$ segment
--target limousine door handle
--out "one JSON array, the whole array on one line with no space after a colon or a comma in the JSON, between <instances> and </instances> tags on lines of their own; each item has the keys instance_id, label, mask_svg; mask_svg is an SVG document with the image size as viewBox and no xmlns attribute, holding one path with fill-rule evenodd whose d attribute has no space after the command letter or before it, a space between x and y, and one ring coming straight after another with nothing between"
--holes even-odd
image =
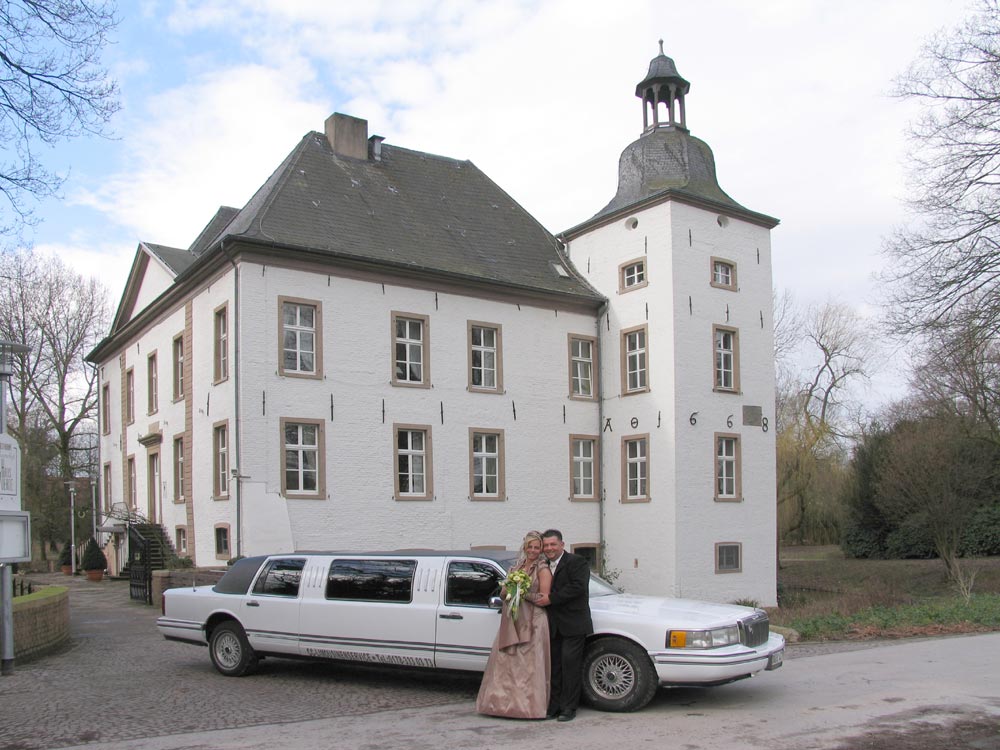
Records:
<instances>
[{"instance_id":1,"label":"limousine door handle","mask_svg":"<svg viewBox=\"0 0 1000 750\"><path fill-rule=\"evenodd\" d=\"M440 614L439 617L441 619L457 620L461 620L465 618L460 614L456 614L452 613L450 614Z\"/></svg>"},{"instance_id":2,"label":"limousine door handle","mask_svg":"<svg viewBox=\"0 0 1000 750\"><path fill-rule=\"evenodd\" d=\"M260 606L258 602L254 601L250 601L246 603L246 606L251 607L258 607Z\"/></svg>"}]
</instances>

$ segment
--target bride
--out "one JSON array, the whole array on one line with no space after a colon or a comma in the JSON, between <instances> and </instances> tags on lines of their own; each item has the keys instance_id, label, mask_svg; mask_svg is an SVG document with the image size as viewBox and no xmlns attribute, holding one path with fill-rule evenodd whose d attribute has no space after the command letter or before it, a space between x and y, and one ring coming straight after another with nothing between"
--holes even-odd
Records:
<instances>
[{"instance_id":1,"label":"bride","mask_svg":"<svg viewBox=\"0 0 1000 750\"><path fill-rule=\"evenodd\" d=\"M550 661L548 619L542 607L547 605L552 580L547 561L541 555L541 534L536 531L529 531L524 539L519 557L511 571L522 570L531 577L530 590L517 609L516 618L511 614L511 601L505 602L497 635L493 644L476 702L476 709L479 713L509 718L544 719L548 708L550 683Z\"/></svg>"}]
</instances>

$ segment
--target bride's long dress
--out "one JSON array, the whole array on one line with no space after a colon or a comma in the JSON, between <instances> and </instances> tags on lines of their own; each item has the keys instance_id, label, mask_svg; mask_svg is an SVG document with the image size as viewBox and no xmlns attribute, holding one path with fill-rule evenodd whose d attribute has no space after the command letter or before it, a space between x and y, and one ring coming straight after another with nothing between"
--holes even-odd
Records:
<instances>
[{"instance_id":1,"label":"bride's long dress","mask_svg":"<svg viewBox=\"0 0 1000 750\"><path fill-rule=\"evenodd\" d=\"M516 621L511 617L509 603L505 603L497 635L491 651L477 699L476 709L479 713L509 718L536 719L544 718L548 709L550 680L550 661L548 619L544 609L526 601L521 601ZM537 568L540 563L536 562L528 571L532 581L530 592L537 593L539 588Z\"/></svg>"}]
</instances>

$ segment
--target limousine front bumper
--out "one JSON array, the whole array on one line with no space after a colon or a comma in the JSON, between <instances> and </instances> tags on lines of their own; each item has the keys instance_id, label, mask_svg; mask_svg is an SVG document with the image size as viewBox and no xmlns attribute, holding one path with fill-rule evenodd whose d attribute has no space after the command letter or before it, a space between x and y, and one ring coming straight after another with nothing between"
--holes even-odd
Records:
<instances>
[{"instance_id":1,"label":"limousine front bumper","mask_svg":"<svg viewBox=\"0 0 1000 750\"><path fill-rule=\"evenodd\" d=\"M688 649L669 649L649 652L661 686L704 686L719 685L745 678L765 669L776 669L781 666L785 644L783 636L772 633L765 644L752 648L742 645L696 651Z\"/></svg>"}]
</instances>

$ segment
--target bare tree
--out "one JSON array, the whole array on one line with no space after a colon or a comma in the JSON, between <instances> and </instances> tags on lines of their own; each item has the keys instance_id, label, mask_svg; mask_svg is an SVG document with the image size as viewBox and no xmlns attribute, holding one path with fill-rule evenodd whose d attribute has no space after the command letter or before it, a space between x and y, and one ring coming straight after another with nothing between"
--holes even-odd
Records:
<instances>
[{"instance_id":1,"label":"bare tree","mask_svg":"<svg viewBox=\"0 0 1000 750\"><path fill-rule=\"evenodd\" d=\"M993 336L972 325L956 325L939 330L937 336L928 338L910 381L911 390L927 412L967 418L980 427L982 436L1000 446L1000 345Z\"/></svg>"},{"instance_id":2,"label":"bare tree","mask_svg":"<svg viewBox=\"0 0 1000 750\"><path fill-rule=\"evenodd\" d=\"M85 470L93 476L91 450L96 432L97 395L96 370L83 360L107 328L109 313L107 290L98 280L85 278L67 267L56 256L39 256L29 250L0 255L0 271L7 281L0 288L0 337L27 345L30 351L16 359L12 384L12 407L10 431L20 442L26 464L60 481L71 479L78 471ZM26 504L36 503L38 513L47 502L61 502L46 483L38 482L38 498L26 497Z\"/></svg>"},{"instance_id":3,"label":"bare tree","mask_svg":"<svg viewBox=\"0 0 1000 750\"><path fill-rule=\"evenodd\" d=\"M975 426L960 417L946 416L897 425L889 441L888 454L880 466L876 504L886 517L898 524L905 520L918 523L927 530L953 584L967 600L971 594L975 574L961 566L959 551L963 531L976 511L996 489L998 449L991 442L974 439Z\"/></svg>"},{"instance_id":4,"label":"bare tree","mask_svg":"<svg viewBox=\"0 0 1000 750\"><path fill-rule=\"evenodd\" d=\"M910 128L910 208L914 214L912 222L887 241L885 249L892 262L883 277L890 285L888 312L895 329L905 334L918 331L966 316L974 326L995 333L1000 327L1000 3L996 0L979 0L976 11L956 30L935 35L926 43L920 56L895 83L895 95L921 103L922 115Z\"/></svg>"},{"instance_id":5,"label":"bare tree","mask_svg":"<svg viewBox=\"0 0 1000 750\"><path fill-rule=\"evenodd\" d=\"M0 234L17 234L32 218L32 211L25 200L29 197L44 197L54 194L64 178L44 168L39 155L39 147L84 134L103 134L106 124L119 107L117 86L100 64L100 56L117 21L113 4L104 0L4 0L0 5L0 190L10 214L0 210Z\"/></svg>"},{"instance_id":6,"label":"bare tree","mask_svg":"<svg viewBox=\"0 0 1000 750\"><path fill-rule=\"evenodd\" d=\"M795 358L789 357L778 375L777 401L778 505L781 536L802 542L821 535L824 541L836 540L838 513L833 501L840 493L840 484L844 481L847 456L843 441L847 436L853 402L850 396L855 383L866 380L872 346L867 327L855 312L845 305L827 303L809 309L803 314L788 310L783 314L790 319L783 328L800 332L801 340Z\"/></svg>"},{"instance_id":7,"label":"bare tree","mask_svg":"<svg viewBox=\"0 0 1000 750\"><path fill-rule=\"evenodd\" d=\"M775 289L772 295L772 314L774 322L774 354L777 367L779 372L787 370L790 366L790 359L801 339L802 333L802 326L800 317L797 312L793 296L789 290L785 289L779 294Z\"/></svg>"}]
</instances>

